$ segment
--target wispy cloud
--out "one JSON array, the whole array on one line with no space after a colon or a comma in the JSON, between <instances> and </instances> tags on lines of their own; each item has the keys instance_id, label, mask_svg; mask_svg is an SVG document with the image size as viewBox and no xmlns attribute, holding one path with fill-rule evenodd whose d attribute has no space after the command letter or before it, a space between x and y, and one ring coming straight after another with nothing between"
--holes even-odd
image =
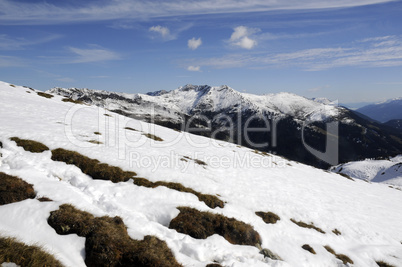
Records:
<instances>
[{"instance_id":1,"label":"wispy cloud","mask_svg":"<svg viewBox=\"0 0 402 267\"><path fill-rule=\"evenodd\" d=\"M58 4L58 1L51 2L24 2L8 0L0 0L0 24L39 24L68 23L80 21L100 21L122 19L144 19L156 17L167 17L200 14L207 14L228 13L277 10L292 10L334 8L361 6L389 2L393 0L343 0L339 1L321 0L311 0L301 1L285 0L281 1L271 0L253 0L247 1L225 0L218 1L210 0L191 1L181 0L164 1L154 0L147 1L143 0L131 1L133 0L93 1L75 6Z\"/></svg>"},{"instance_id":2,"label":"wispy cloud","mask_svg":"<svg viewBox=\"0 0 402 267\"><path fill-rule=\"evenodd\" d=\"M201 38L195 39L195 37L191 38L193 39L188 40L188 46L191 50L195 50L196 49L200 46L201 46L202 42Z\"/></svg>"},{"instance_id":3,"label":"wispy cloud","mask_svg":"<svg viewBox=\"0 0 402 267\"><path fill-rule=\"evenodd\" d=\"M186 69L189 71L198 72L202 71L200 69L200 66L190 66Z\"/></svg>"},{"instance_id":4,"label":"wispy cloud","mask_svg":"<svg viewBox=\"0 0 402 267\"><path fill-rule=\"evenodd\" d=\"M231 45L240 47L246 49L250 49L254 48L257 44L257 41L251 36L256 33L260 31L260 29L254 28L249 28L245 26L239 26L235 28L234 27L234 31L231 36L229 40L229 42Z\"/></svg>"},{"instance_id":5,"label":"wispy cloud","mask_svg":"<svg viewBox=\"0 0 402 267\"><path fill-rule=\"evenodd\" d=\"M71 78L67 77L62 77L64 78L58 78L55 80L62 82L68 83L75 82L75 80Z\"/></svg>"},{"instance_id":6,"label":"wispy cloud","mask_svg":"<svg viewBox=\"0 0 402 267\"><path fill-rule=\"evenodd\" d=\"M191 23L186 23L182 24L182 22L179 26L177 25L164 26L158 25L153 26L148 29L149 32L154 34L150 37L154 39L156 38L165 41L169 41L177 39L180 34L181 33L191 28L194 25Z\"/></svg>"},{"instance_id":7,"label":"wispy cloud","mask_svg":"<svg viewBox=\"0 0 402 267\"><path fill-rule=\"evenodd\" d=\"M151 32L159 33L162 38L166 38L166 40L169 36L170 38L170 32L169 28L158 25L157 26L153 26L149 28L150 33Z\"/></svg>"},{"instance_id":8,"label":"wispy cloud","mask_svg":"<svg viewBox=\"0 0 402 267\"><path fill-rule=\"evenodd\" d=\"M11 37L7 35L3 34L0 34L0 50L17 50L24 49L29 46L41 44L49 42L62 37L60 36L62 35L51 35L44 37L30 40L25 38L19 38Z\"/></svg>"},{"instance_id":9,"label":"wispy cloud","mask_svg":"<svg viewBox=\"0 0 402 267\"><path fill-rule=\"evenodd\" d=\"M330 88L330 86L328 85L324 85L326 86L319 86L311 88L310 88L306 91L311 92L318 92L328 88Z\"/></svg>"},{"instance_id":10,"label":"wispy cloud","mask_svg":"<svg viewBox=\"0 0 402 267\"><path fill-rule=\"evenodd\" d=\"M0 67L18 67L25 66L26 64L21 58L10 56L4 56L0 55Z\"/></svg>"},{"instance_id":11,"label":"wispy cloud","mask_svg":"<svg viewBox=\"0 0 402 267\"><path fill-rule=\"evenodd\" d=\"M69 47L69 51L75 54L75 59L68 63L80 63L101 62L106 61L117 60L121 59L121 56L117 53L113 51L94 45L93 44L92 48L84 49L73 47Z\"/></svg>"},{"instance_id":12,"label":"wispy cloud","mask_svg":"<svg viewBox=\"0 0 402 267\"><path fill-rule=\"evenodd\" d=\"M402 36L389 36L385 44L383 37L379 37L368 39L363 42L357 42L347 47L321 48L316 48L300 50L292 52L272 54L260 53L232 54L217 58L197 59L197 64L201 66L208 66L216 68L228 68L250 66L256 67L281 68L296 67L308 71L317 71L340 67L385 67L402 66ZM184 63L191 64L191 61Z\"/></svg>"}]
</instances>

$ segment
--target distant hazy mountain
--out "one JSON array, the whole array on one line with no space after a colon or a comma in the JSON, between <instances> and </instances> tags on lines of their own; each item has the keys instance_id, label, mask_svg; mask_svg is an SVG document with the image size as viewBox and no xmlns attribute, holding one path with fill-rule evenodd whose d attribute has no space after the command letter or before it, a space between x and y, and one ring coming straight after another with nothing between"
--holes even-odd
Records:
<instances>
[{"instance_id":1,"label":"distant hazy mountain","mask_svg":"<svg viewBox=\"0 0 402 267\"><path fill-rule=\"evenodd\" d=\"M340 103L338 104L352 110L357 110L357 109L368 105L375 104L375 102L355 102L351 103Z\"/></svg>"},{"instance_id":2,"label":"distant hazy mountain","mask_svg":"<svg viewBox=\"0 0 402 267\"><path fill-rule=\"evenodd\" d=\"M383 123L384 123L391 120L398 119L402 119L402 97L398 98L397 98L378 103L365 106L356 110L356 111Z\"/></svg>"}]
</instances>

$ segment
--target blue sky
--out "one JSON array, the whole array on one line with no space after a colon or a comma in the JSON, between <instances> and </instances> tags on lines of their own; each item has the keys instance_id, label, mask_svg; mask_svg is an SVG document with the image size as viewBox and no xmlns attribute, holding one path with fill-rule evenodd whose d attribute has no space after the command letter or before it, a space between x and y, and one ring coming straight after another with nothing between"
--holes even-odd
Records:
<instances>
[{"instance_id":1,"label":"blue sky","mask_svg":"<svg viewBox=\"0 0 402 267\"><path fill-rule=\"evenodd\" d=\"M132 93L160 90L171 90L186 84L228 85L239 91L260 94L286 91L309 97L325 97L345 103L378 101L402 96L402 2L382 0L339 0L335 1L317 0L296 1L252 0L247 1L219 0L184 1L180 0L161 1L115 0L68 1L48 0L0 0L0 80L44 90L57 86L64 87L80 87Z\"/></svg>"}]
</instances>

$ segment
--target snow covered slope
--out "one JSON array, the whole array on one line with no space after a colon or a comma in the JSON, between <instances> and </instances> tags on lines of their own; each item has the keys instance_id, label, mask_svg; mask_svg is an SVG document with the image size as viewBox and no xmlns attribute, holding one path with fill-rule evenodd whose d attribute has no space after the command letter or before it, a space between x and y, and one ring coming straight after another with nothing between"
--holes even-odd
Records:
<instances>
[{"instance_id":1,"label":"snow covered slope","mask_svg":"<svg viewBox=\"0 0 402 267\"><path fill-rule=\"evenodd\" d=\"M20 177L33 185L38 197L45 196L54 201L42 202L32 199L0 206L0 232L2 236L13 236L29 244L35 243L41 245L68 266L85 266L85 239L74 234L59 236L47 222L50 212L58 209L61 204L70 203L80 209L98 216L120 216L128 228L128 234L134 239L141 239L147 235L153 235L165 241L179 262L185 266L203 267L215 261L222 266L259 266L330 267L343 266L342 262L323 247L330 246L337 254L345 254L354 262L353 266L376 267L376 261L384 261L395 266L402 266L402 192L377 183L370 184L359 180L353 181L339 175L232 144L186 133L128 118L101 108L62 101L63 97L57 95L48 99L26 88L0 82L0 154L0 172ZM202 193L215 195L225 202L224 208L211 209L193 194L175 191L165 187L147 188L134 185L132 180L118 183L93 179L74 166L52 160L50 151L35 153L28 152L9 139L14 136L39 141L51 149L62 148L76 151L84 155L137 174L151 181L177 182ZM265 258L255 246L233 245L217 234L204 239L196 239L168 228L170 221L179 214L178 206L186 206L236 219L252 225L262 238L262 248L267 248L281 257L282 261ZM276 224L267 224L255 214L256 211L273 212L281 219ZM291 219L319 227L324 233L298 226ZM316 251L314 255L301 247L307 243ZM149 138L145 134L153 134L164 140L159 142ZM205 165L196 163L196 159L203 161Z\"/></svg>"},{"instance_id":2,"label":"snow covered slope","mask_svg":"<svg viewBox=\"0 0 402 267\"><path fill-rule=\"evenodd\" d=\"M342 173L354 178L371 181L402 186L402 155L395 157L385 160L373 160L369 159L362 161L351 162L340 165L332 168L331 170L338 173Z\"/></svg>"}]
</instances>

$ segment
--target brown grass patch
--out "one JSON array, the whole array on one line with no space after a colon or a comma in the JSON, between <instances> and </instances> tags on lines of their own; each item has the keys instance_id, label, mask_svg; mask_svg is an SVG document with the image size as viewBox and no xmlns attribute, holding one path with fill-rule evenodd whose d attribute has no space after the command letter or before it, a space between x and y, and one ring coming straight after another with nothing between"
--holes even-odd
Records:
<instances>
[{"instance_id":1,"label":"brown grass patch","mask_svg":"<svg viewBox=\"0 0 402 267\"><path fill-rule=\"evenodd\" d=\"M19 146L23 148L25 150L34 153L41 153L48 150L50 149L45 145L39 142L31 140L23 139L21 139L17 137L11 137L10 140L16 142L17 146Z\"/></svg>"},{"instance_id":2,"label":"brown grass patch","mask_svg":"<svg viewBox=\"0 0 402 267\"><path fill-rule=\"evenodd\" d=\"M38 201L43 202L52 202L53 200L47 197L41 196L43 197L37 198Z\"/></svg>"},{"instance_id":3,"label":"brown grass patch","mask_svg":"<svg viewBox=\"0 0 402 267\"><path fill-rule=\"evenodd\" d=\"M396 266L387 263L383 261L376 261L377 265L380 267L394 267Z\"/></svg>"},{"instance_id":4,"label":"brown grass patch","mask_svg":"<svg viewBox=\"0 0 402 267\"><path fill-rule=\"evenodd\" d=\"M219 264L215 263L210 263L212 264L207 264L206 267L223 267Z\"/></svg>"},{"instance_id":5,"label":"brown grass patch","mask_svg":"<svg viewBox=\"0 0 402 267\"><path fill-rule=\"evenodd\" d=\"M104 116L111 117L112 117L112 116L108 114L104 114Z\"/></svg>"},{"instance_id":6,"label":"brown grass patch","mask_svg":"<svg viewBox=\"0 0 402 267\"><path fill-rule=\"evenodd\" d=\"M36 193L35 192L32 184L29 184L20 178L13 176L0 172L0 205L3 205L21 201L27 199L32 199L36 197Z\"/></svg>"},{"instance_id":7,"label":"brown grass patch","mask_svg":"<svg viewBox=\"0 0 402 267\"><path fill-rule=\"evenodd\" d=\"M341 235L341 232L337 229L336 228L333 230L331 231L336 235Z\"/></svg>"},{"instance_id":8,"label":"brown grass patch","mask_svg":"<svg viewBox=\"0 0 402 267\"><path fill-rule=\"evenodd\" d=\"M203 161L198 159L194 159L188 156L185 156L180 160L184 161L191 160L195 162L197 164L203 166L207 166L207 163Z\"/></svg>"},{"instance_id":9,"label":"brown grass patch","mask_svg":"<svg viewBox=\"0 0 402 267\"><path fill-rule=\"evenodd\" d=\"M98 145L103 144L103 142L96 140L92 140L94 139L90 140L87 142Z\"/></svg>"},{"instance_id":10,"label":"brown grass patch","mask_svg":"<svg viewBox=\"0 0 402 267\"><path fill-rule=\"evenodd\" d=\"M268 156L270 155L266 152L257 150L252 151L256 154L264 156Z\"/></svg>"},{"instance_id":11,"label":"brown grass patch","mask_svg":"<svg viewBox=\"0 0 402 267\"><path fill-rule=\"evenodd\" d=\"M120 217L110 217L106 216L100 217L95 217L91 214L77 209L71 205L65 204L60 206L59 210L53 211L48 218L48 222L56 231L59 235L64 235L73 233L86 238L85 245L85 253L86 255L85 262L87 266L162 266L171 267L180 266L169 248L165 242L153 236L145 236L144 240L134 240L129 237L124 223Z\"/></svg>"},{"instance_id":12,"label":"brown grass patch","mask_svg":"<svg viewBox=\"0 0 402 267\"><path fill-rule=\"evenodd\" d=\"M309 252L313 254L316 254L315 250L309 245L308 244L304 244L302 247L303 249L308 251Z\"/></svg>"},{"instance_id":13,"label":"brown grass patch","mask_svg":"<svg viewBox=\"0 0 402 267\"><path fill-rule=\"evenodd\" d=\"M132 131L139 131L135 129L130 127L125 127L124 129Z\"/></svg>"},{"instance_id":14,"label":"brown grass patch","mask_svg":"<svg viewBox=\"0 0 402 267\"><path fill-rule=\"evenodd\" d=\"M37 92L37 96L38 95L42 97L49 98L49 99L55 96L53 96L53 95L42 92Z\"/></svg>"},{"instance_id":15,"label":"brown grass patch","mask_svg":"<svg viewBox=\"0 0 402 267\"><path fill-rule=\"evenodd\" d=\"M164 141L163 139L155 135L148 133L144 133L143 135L147 137L156 141Z\"/></svg>"},{"instance_id":16,"label":"brown grass patch","mask_svg":"<svg viewBox=\"0 0 402 267\"><path fill-rule=\"evenodd\" d=\"M315 226L313 223L309 224L306 223L301 221L297 221L294 219L290 219L291 221L300 227L311 229L313 229L323 234L326 234L324 233L326 232L321 229Z\"/></svg>"},{"instance_id":17,"label":"brown grass patch","mask_svg":"<svg viewBox=\"0 0 402 267\"><path fill-rule=\"evenodd\" d=\"M96 132L93 133L96 135L103 135L101 133L96 131Z\"/></svg>"},{"instance_id":18,"label":"brown grass patch","mask_svg":"<svg viewBox=\"0 0 402 267\"><path fill-rule=\"evenodd\" d=\"M109 180L115 183L119 182L123 182L128 180L137 174L135 172L127 171L123 171L121 168L109 165L104 163L100 163L98 160L89 158L74 151L65 150L65 149L60 148L58 149L52 150L52 160L65 162L65 163L74 165L81 169L82 172L90 176L94 179L105 180Z\"/></svg>"},{"instance_id":19,"label":"brown grass patch","mask_svg":"<svg viewBox=\"0 0 402 267\"><path fill-rule=\"evenodd\" d=\"M349 263L352 264L354 263L349 257L343 254L338 254L329 246L328 245L324 246L324 247L328 252L332 254L337 258L343 262L343 264Z\"/></svg>"},{"instance_id":20,"label":"brown grass patch","mask_svg":"<svg viewBox=\"0 0 402 267\"><path fill-rule=\"evenodd\" d=\"M224 206L224 202L217 197L213 195L203 194L196 191L190 188L188 188L179 183L169 182L160 181L156 182L152 182L144 178L140 178L134 177L136 178L133 178L135 184L139 186L142 186L150 188L155 188L159 186L163 186L176 191L190 193L196 195L200 201L204 202L205 204L211 208L215 208L218 207L223 208Z\"/></svg>"},{"instance_id":21,"label":"brown grass patch","mask_svg":"<svg viewBox=\"0 0 402 267\"><path fill-rule=\"evenodd\" d=\"M74 100L70 98L63 98L62 101L64 102L68 102L76 104L83 104L85 103L79 100Z\"/></svg>"},{"instance_id":22,"label":"brown grass patch","mask_svg":"<svg viewBox=\"0 0 402 267\"><path fill-rule=\"evenodd\" d=\"M258 211L260 212L255 212L256 215L262 218L265 223L270 224L275 224L279 219L280 221L280 217L274 213L270 212L266 212Z\"/></svg>"},{"instance_id":23,"label":"brown grass patch","mask_svg":"<svg viewBox=\"0 0 402 267\"><path fill-rule=\"evenodd\" d=\"M245 223L232 218L228 218L222 215L210 213L211 212L202 212L192 208L186 207L177 207L180 211L179 215L170 222L169 227L170 229L174 229L179 232L190 236L197 239L204 239L214 234L220 235L232 244L256 246L257 244L261 244L261 240L260 236L253 228L253 227Z\"/></svg>"},{"instance_id":24,"label":"brown grass patch","mask_svg":"<svg viewBox=\"0 0 402 267\"><path fill-rule=\"evenodd\" d=\"M20 266L31 266L36 267L43 266L62 267L63 265L52 255L46 252L38 246L30 246L18 241L14 238L6 237L0 237L0 263L7 262L12 262Z\"/></svg>"}]
</instances>

